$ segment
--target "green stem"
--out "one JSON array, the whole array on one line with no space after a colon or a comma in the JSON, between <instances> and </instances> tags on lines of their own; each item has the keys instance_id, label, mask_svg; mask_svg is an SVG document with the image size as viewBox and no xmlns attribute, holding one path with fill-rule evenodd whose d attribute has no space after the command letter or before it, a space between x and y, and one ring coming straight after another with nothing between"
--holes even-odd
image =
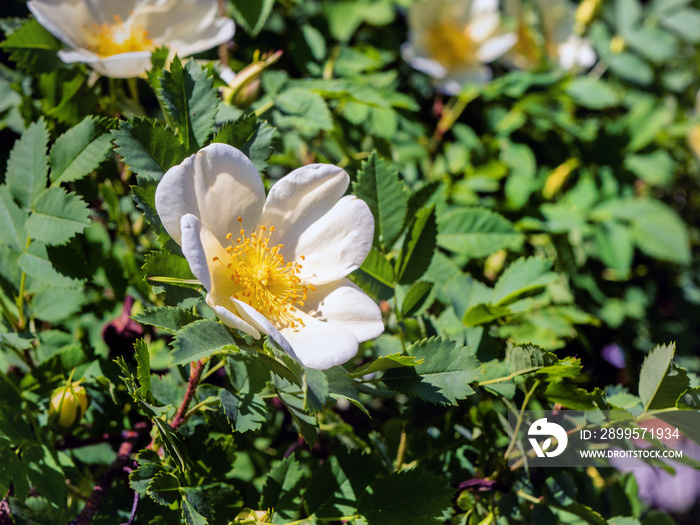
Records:
<instances>
[{"instance_id":1,"label":"green stem","mask_svg":"<svg viewBox=\"0 0 700 525\"><path fill-rule=\"evenodd\" d=\"M18 322L13 313L11 312L6 304L2 295L0 295L0 308L2 309L3 313L8 321L12 326L15 331L19 331L19 327Z\"/></svg>"},{"instance_id":2,"label":"green stem","mask_svg":"<svg viewBox=\"0 0 700 525\"><path fill-rule=\"evenodd\" d=\"M206 373L201 376L200 382L205 380L225 365L225 361L223 358L221 361L209 369Z\"/></svg>"},{"instance_id":3,"label":"green stem","mask_svg":"<svg viewBox=\"0 0 700 525\"><path fill-rule=\"evenodd\" d=\"M18 310L18 326L19 330L23 330L25 327L26 320L24 316L24 298L26 282L26 273L23 271L21 275L20 286L18 295L16 299L16 303ZM26 252L29 247L32 239L28 237L27 240L24 251Z\"/></svg>"},{"instance_id":4,"label":"green stem","mask_svg":"<svg viewBox=\"0 0 700 525\"><path fill-rule=\"evenodd\" d=\"M516 442L518 433L522 424L524 412L530 399L541 382L541 380L536 380L533 386L526 394L520 411L518 415L516 425L511 439L508 447L505 453L504 457L508 458Z\"/></svg>"},{"instance_id":5,"label":"green stem","mask_svg":"<svg viewBox=\"0 0 700 525\"><path fill-rule=\"evenodd\" d=\"M395 472L400 470L404 462L405 455L407 448L407 434L405 430L402 430L398 447L397 455L394 468Z\"/></svg>"},{"instance_id":6,"label":"green stem","mask_svg":"<svg viewBox=\"0 0 700 525\"><path fill-rule=\"evenodd\" d=\"M134 103L136 107L141 107L139 94L138 89L138 81L137 77L127 78L127 83L131 98Z\"/></svg>"}]
</instances>

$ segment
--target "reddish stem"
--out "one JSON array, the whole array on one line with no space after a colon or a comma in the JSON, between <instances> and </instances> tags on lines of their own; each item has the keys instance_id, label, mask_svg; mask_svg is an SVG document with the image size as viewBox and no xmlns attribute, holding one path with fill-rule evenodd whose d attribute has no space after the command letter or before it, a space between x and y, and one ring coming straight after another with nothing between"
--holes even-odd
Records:
<instances>
[{"instance_id":1,"label":"reddish stem","mask_svg":"<svg viewBox=\"0 0 700 525\"><path fill-rule=\"evenodd\" d=\"M187 389L184 398L171 423L172 429L177 429L186 419L186 415L187 409L193 398L197 387L199 383L204 366L204 361L201 360L196 362L191 362L191 369Z\"/></svg>"}]
</instances>

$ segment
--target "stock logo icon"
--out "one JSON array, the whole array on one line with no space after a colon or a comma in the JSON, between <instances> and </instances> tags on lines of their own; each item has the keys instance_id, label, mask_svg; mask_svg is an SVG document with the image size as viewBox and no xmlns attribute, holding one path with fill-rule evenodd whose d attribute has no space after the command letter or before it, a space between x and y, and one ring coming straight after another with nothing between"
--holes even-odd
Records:
<instances>
[{"instance_id":1,"label":"stock logo icon","mask_svg":"<svg viewBox=\"0 0 700 525\"><path fill-rule=\"evenodd\" d=\"M548 422L546 418L541 418L532 423L528 431L528 436L549 436L540 444L536 438L530 437L529 440L531 445L538 457L555 457L559 455L566 449L568 442L568 437L564 428L556 423ZM557 438L557 447L551 451L546 451L552 445L552 437Z\"/></svg>"}]
</instances>

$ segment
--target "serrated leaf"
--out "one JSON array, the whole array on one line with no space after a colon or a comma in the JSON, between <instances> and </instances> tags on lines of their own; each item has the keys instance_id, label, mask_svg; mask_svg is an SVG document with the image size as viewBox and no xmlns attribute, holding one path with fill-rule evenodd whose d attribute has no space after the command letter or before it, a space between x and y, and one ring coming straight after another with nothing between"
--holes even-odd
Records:
<instances>
[{"instance_id":1,"label":"serrated leaf","mask_svg":"<svg viewBox=\"0 0 700 525\"><path fill-rule=\"evenodd\" d=\"M395 279L393 269L386 256L376 249L372 248L362 265L361 270L380 283L388 287L393 288Z\"/></svg>"},{"instance_id":2,"label":"serrated leaf","mask_svg":"<svg viewBox=\"0 0 700 525\"><path fill-rule=\"evenodd\" d=\"M131 317L137 322L174 332L195 321L202 319L199 315L190 311L175 307L163 306L143 310Z\"/></svg>"},{"instance_id":3,"label":"serrated leaf","mask_svg":"<svg viewBox=\"0 0 700 525\"><path fill-rule=\"evenodd\" d=\"M49 135L43 117L36 122L32 123L15 143L11 151L7 164L7 169L5 181L12 195L23 209L29 210L34 199L45 189L47 184L48 164L47 148Z\"/></svg>"},{"instance_id":4,"label":"serrated leaf","mask_svg":"<svg viewBox=\"0 0 700 525\"><path fill-rule=\"evenodd\" d=\"M438 232L434 204L418 211L409 226L396 267L396 274L398 282L402 284L412 284L422 277L430 265L436 246L436 240Z\"/></svg>"},{"instance_id":5,"label":"serrated leaf","mask_svg":"<svg viewBox=\"0 0 700 525\"><path fill-rule=\"evenodd\" d=\"M552 261L537 257L532 257L528 258L520 258L513 263L505 270L496 283L494 287L491 303L498 306L508 305L518 298L525 294L546 286L557 279L557 274L549 271L552 265Z\"/></svg>"},{"instance_id":6,"label":"serrated leaf","mask_svg":"<svg viewBox=\"0 0 700 525\"><path fill-rule=\"evenodd\" d=\"M675 342L667 345L659 345L647 355L642 365L639 382L639 393L645 412L652 409L674 407L679 396L689 388L689 380L684 370L679 368L672 363L672 359L675 353Z\"/></svg>"},{"instance_id":7,"label":"serrated leaf","mask_svg":"<svg viewBox=\"0 0 700 525\"><path fill-rule=\"evenodd\" d=\"M247 0L247 1L234 3L232 7L235 21L242 26L251 37L255 37L262 29L272 10L274 4L274 0Z\"/></svg>"},{"instance_id":8,"label":"serrated leaf","mask_svg":"<svg viewBox=\"0 0 700 525\"><path fill-rule=\"evenodd\" d=\"M194 153L205 144L213 128L219 105L219 99L211 77L208 76L207 69L201 68L195 61L191 60L183 67L181 60L176 56L171 63L169 71L164 69L160 81L160 87L157 92L166 114L169 118L169 123L176 129L188 153Z\"/></svg>"},{"instance_id":9,"label":"serrated leaf","mask_svg":"<svg viewBox=\"0 0 700 525\"><path fill-rule=\"evenodd\" d=\"M189 324L176 332L172 345L171 360L172 365L188 364L192 361L211 357L215 353L227 350L233 350L237 348L233 339L225 326L220 323L204 319Z\"/></svg>"},{"instance_id":10,"label":"serrated leaf","mask_svg":"<svg viewBox=\"0 0 700 525\"><path fill-rule=\"evenodd\" d=\"M297 395L298 390L298 386L278 377L273 376L279 398L288 409L294 423L298 429L300 434L309 446L313 446L318 440L318 419L304 410L304 395Z\"/></svg>"},{"instance_id":11,"label":"serrated leaf","mask_svg":"<svg viewBox=\"0 0 700 525\"><path fill-rule=\"evenodd\" d=\"M267 162L273 152L272 144L277 130L266 121L257 118L254 114L240 116L236 121L226 123L217 134L211 142L228 144L241 150L253 163L256 169L263 171L267 166Z\"/></svg>"},{"instance_id":12,"label":"serrated leaf","mask_svg":"<svg viewBox=\"0 0 700 525\"><path fill-rule=\"evenodd\" d=\"M184 160L190 154L173 130L156 121L135 116L131 121L121 121L118 129L111 132L116 146L115 151L122 157L125 164L139 177L148 178L159 181L168 169Z\"/></svg>"},{"instance_id":13,"label":"serrated leaf","mask_svg":"<svg viewBox=\"0 0 700 525\"><path fill-rule=\"evenodd\" d=\"M346 374L351 378L358 378L370 374L395 368L405 367L406 366L415 366L424 363L424 360L410 355L403 355L399 353L395 353L379 357L375 360L359 367L351 373Z\"/></svg>"},{"instance_id":14,"label":"serrated leaf","mask_svg":"<svg viewBox=\"0 0 700 525\"><path fill-rule=\"evenodd\" d=\"M64 63L57 57L57 53L64 45L39 24L34 18L27 21L4 40L0 46L9 52L11 58L23 69L33 73L45 73L61 67Z\"/></svg>"},{"instance_id":15,"label":"serrated leaf","mask_svg":"<svg viewBox=\"0 0 700 525\"><path fill-rule=\"evenodd\" d=\"M292 518L296 516L300 502L301 482L304 472L299 462L291 455L281 461L274 463L265 480L261 495L260 504L260 509L274 509L274 514L286 519Z\"/></svg>"},{"instance_id":16,"label":"serrated leaf","mask_svg":"<svg viewBox=\"0 0 700 525\"><path fill-rule=\"evenodd\" d=\"M57 138L50 151L51 170L50 179L52 183L62 183L76 181L88 175L97 169L102 162L107 158L112 149L112 137L107 131L104 120L93 117L86 117L83 121Z\"/></svg>"},{"instance_id":17,"label":"serrated leaf","mask_svg":"<svg viewBox=\"0 0 700 525\"><path fill-rule=\"evenodd\" d=\"M452 506L451 500L455 491L450 487L445 478L417 468L394 473L373 482L359 500L358 512L363 515L369 524L386 525L433 525L443 517L443 513Z\"/></svg>"},{"instance_id":18,"label":"serrated leaf","mask_svg":"<svg viewBox=\"0 0 700 525\"><path fill-rule=\"evenodd\" d=\"M605 81L584 76L572 80L566 88L566 92L577 102L584 107L598 110L616 106L619 102L619 98L617 94Z\"/></svg>"},{"instance_id":19,"label":"serrated leaf","mask_svg":"<svg viewBox=\"0 0 700 525\"><path fill-rule=\"evenodd\" d=\"M304 398L304 410L312 412L320 412L328 400L329 396L329 383L325 374L321 370L305 369L303 386Z\"/></svg>"},{"instance_id":20,"label":"serrated leaf","mask_svg":"<svg viewBox=\"0 0 700 525\"><path fill-rule=\"evenodd\" d=\"M463 399L475 392L468 384L475 380L483 370L481 363L471 354L467 348L450 340L439 337L422 340L407 349L407 354L425 362L412 367L393 368L387 371L382 379L389 387L401 392L418 397L435 404L449 404L456 405L458 400Z\"/></svg>"},{"instance_id":21,"label":"serrated leaf","mask_svg":"<svg viewBox=\"0 0 700 525\"><path fill-rule=\"evenodd\" d=\"M153 251L147 254L145 262L142 268L148 277L166 277L184 280L193 280L194 276L191 271L188 262L184 257L162 250L160 251ZM188 283L187 287L194 287Z\"/></svg>"},{"instance_id":22,"label":"serrated leaf","mask_svg":"<svg viewBox=\"0 0 700 525\"><path fill-rule=\"evenodd\" d=\"M402 231L408 204L408 194L405 190L397 171L391 163L378 157L377 153L373 152L363 164L357 176L357 180L353 185L353 191L357 197L363 200L367 203L375 218L375 240L385 247L390 248Z\"/></svg>"},{"instance_id":23,"label":"serrated leaf","mask_svg":"<svg viewBox=\"0 0 700 525\"><path fill-rule=\"evenodd\" d=\"M180 481L173 475L163 471L157 474L152 480L148 486L147 493L154 501L166 507L180 499Z\"/></svg>"},{"instance_id":24,"label":"serrated leaf","mask_svg":"<svg viewBox=\"0 0 700 525\"><path fill-rule=\"evenodd\" d=\"M3 184L0 188L0 230L2 233L0 236L0 244L5 244L13 250L20 253L24 248L27 242L27 235L25 226L28 216L27 212L19 208L14 201L7 186Z\"/></svg>"},{"instance_id":25,"label":"serrated leaf","mask_svg":"<svg viewBox=\"0 0 700 525\"><path fill-rule=\"evenodd\" d=\"M519 374L535 370L554 365L558 363L558 358L554 354L534 345L514 346L510 351L510 365L512 374Z\"/></svg>"},{"instance_id":26,"label":"serrated leaf","mask_svg":"<svg viewBox=\"0 0 700 525\"><path fill-rule=\"evenodd\" d=\"M301 86L294 86L278 95L275 100L275 106L281 111L275 112L274 122L279 128L292 129L303 136L309 138L316 136L321 130L329 130L333 128L333 121L332 114L325 100L317 93Z\"/></svg>"},{"instance_id":27,"label":"serrated leaf","mask_svg":"<svg viewBox=\"0 0 700 525\"><path fill-rule=\"evenodd\" d=\"M266 420L267 408L263 399L259 395L251 393L241 394L234 394L224 389L219 389L219 400L225 415L233 430L237 432L245 432L258 430Z\"/></svg>"},{"instance_id":28,"label":"serrated leaf","mask_svg":"<svg viewBox=\"0 0 700 525\"><path fill-rule=\"evenodd\" d=\"M31 302L31 310L36 318L49 322L57 322L67 319L80 311L82 307L88 300L83 289L45 288L34 295Z\"/></svg>"},{"instance_id":29,"label":"serrated leaf","mask_svg":"<svg viewBox=\"0 0 700 525\"><path fill-rule=\"evenodd\" d=\"M36 198L26 225L28 235L33 239L40 241L48 245L59 245L67 243L75 234L80 233L90 224L89 217L90 213L86 203L74 193L68 193L62 188L55 186L46 189Z\"/></svg>"},{"instance_id":30,"label":"serrated leaf","mask_svg":"<svg viewBox=\"0 0 700 525\"><path fill-rule=\"evenodd\" d=\"M481 208L469 208L454 211L445 215L439 224L439 234L437 240L439 246L452 252L472 258L484 257L503 249L517 250L522 244L524 236L516 230L512 223L497 213Z\"/></svg>"},{"instance_id":31,"label":"serrated leaf","mask_svg":"<svg viewBox=\"0 0 700 525\"><path fill-rule=\"evenodd\" d=\"M208 521L205 517L198 513L194 506L190 502L186 496L182 500L181 506L183 522L187 525L208 525Z\"/></svg>"},{"instance_id":32,"label":"serrated leaf","mask_svg":"<svg viewBox=\"0 0 700 525\"><path fill-rule=\"evenodd\" d=\"M354 381L346 375L345 371L341 366L337 366L324 371L329 383L329 397L334 400L343 399L347 400L364 413L367 417L371 417L369 413L359 397L359 392L356 387Z\"/></svg>"},{"instance_id":33,"label":"serrated leaf","mask_svg":"<svg viewBox=\"0 0 700 525\"><path fill-rule=\"evenodd\" d=\"M51 261L48 254L46 245L38 242L32 242L28 249L19 257L19 267L29 276L40 282L45 283L56 288L77 288L82 285L82 281L70 278L58 271L54 266Z\"/></svg>"},{"instance_id":34,"label":"serrated leaf","mask_svg":"<svg viewBox=\"0 0 700 525\"><path fill-rule=\"evenodd\" d=\"M682 393L679 397L676 402L676 407L682 409L700 410L700 386L695 388L690 388Z\"/></svg>"}]
</instances>

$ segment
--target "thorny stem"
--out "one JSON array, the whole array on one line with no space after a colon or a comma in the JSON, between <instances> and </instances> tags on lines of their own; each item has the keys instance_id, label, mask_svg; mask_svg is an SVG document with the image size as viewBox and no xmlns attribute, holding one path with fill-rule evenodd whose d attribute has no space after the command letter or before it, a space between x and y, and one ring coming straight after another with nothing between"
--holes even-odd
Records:
<instances>
[{"instance_id":1,"label":"thorny stem","mask_svg":"<svg viewBox=\"0 0 700 525\"><path fill-rule=\"evenodd\" d=\"M199 383L204 365L204 360L200 360L191 364L190 378L189 379L187 389L182 403L178 409L175 416L170 425L173 429L177 429L186 419L185 414L187 413L187 409L194 396L197 387Z\"/></svg>"}]
</instances>

